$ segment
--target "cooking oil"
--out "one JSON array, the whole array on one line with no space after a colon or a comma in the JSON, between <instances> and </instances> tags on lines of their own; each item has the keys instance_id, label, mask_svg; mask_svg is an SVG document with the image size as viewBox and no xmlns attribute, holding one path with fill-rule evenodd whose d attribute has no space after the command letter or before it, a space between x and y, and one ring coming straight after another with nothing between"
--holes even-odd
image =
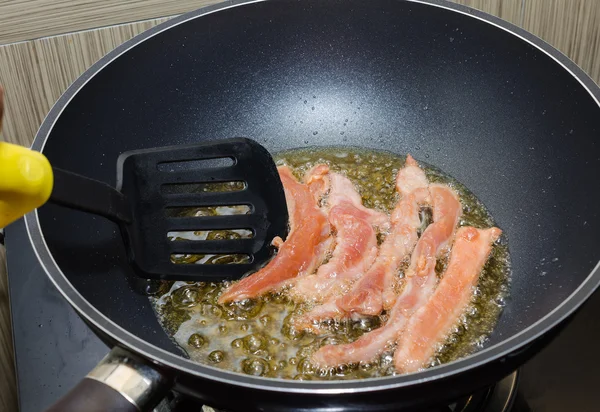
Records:
<instances>
[{"instance_id":1,"label":"cooking oil","mask_svg":"<svg viewBox=\"0 0 600 412\"><path fill-rule=\"evenodd\" d=\"M301 304L296 304L282 291L255 299L221 305L217 303L218 296L230 283L182 282L164 282L161 292L150 300L164 329L191 360L229 370L256 376L301 380L361 379L395 374L392 361L393 347L387 348L378 359L320 370L310 363L311 354L323 345L349 343L386 322L387 314L354 321L329 322L323 334L318 336L294 329L289 322L292 317L308 309ZM398 199L395 189L395 177L404 164L405 157L387 152L344 147L299 149L282 152L275 156L278 165L288 165L299 179L316 164L327 163L331 170L345 175L354 183L366 206L388 213L393 209ZM450 361L467 355L485 346L487 338L497 322L509 292L510 270L510 257L505 237L494 246L473 293L473 301L448 338L439 348L430 366ZM463 207L463 214L458 225L484 228L495 226L493 218L481 202L462 184L432 166L419 162L430 182L448 184L458 193ZM212 256L182 255L172 257L180 263L202 263L210 260ZM188 208L177 213L190 216L202 213L218 214L227 213L216 208ZM210 236L222 238L244 237L245 233L233 231L195 234L203 238ZM447 258L441 258L435 267L439 277L445 269ZM421 218L428 223L431 219L430 211L424 210ZM185 235L172 233L174 239ZM232 256L229 261L239 261L238 257Z\"/></svg>"}]
</instances>

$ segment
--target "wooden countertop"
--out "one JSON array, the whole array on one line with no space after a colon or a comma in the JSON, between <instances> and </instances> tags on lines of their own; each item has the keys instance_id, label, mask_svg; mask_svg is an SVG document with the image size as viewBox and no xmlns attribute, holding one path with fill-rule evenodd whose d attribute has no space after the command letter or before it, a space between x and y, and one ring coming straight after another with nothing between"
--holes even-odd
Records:
<instances>
[{"instance_id":1,"label":"wooden countertop","mask_svg":"<svg viewBox=\"0 0 600 412\"><path fill-rule=\"evenodd\" d=\"M13 354L13 349L11 329L11 321L9 307L8 285L4 262L5 260L5 249L0 245L0 377L0 411L17 411L17 400Z\"/></svg>"}]
</instances>

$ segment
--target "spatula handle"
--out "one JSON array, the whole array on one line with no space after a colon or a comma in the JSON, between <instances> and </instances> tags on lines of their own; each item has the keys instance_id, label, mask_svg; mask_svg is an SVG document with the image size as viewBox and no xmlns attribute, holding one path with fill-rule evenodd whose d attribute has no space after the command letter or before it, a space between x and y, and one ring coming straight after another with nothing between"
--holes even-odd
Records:
<instances>
[{"instance_id":1,"label":"spatula handle","mask_svg":"<svg viewBox=\"0 0 600 412\"><path fill-rule=\"evenodd\" d=\"M4 227L34 209L44 204L48 199L51 193L53 184L52 168L44 155L21 146L0 141L0 228Z\"/></svg>"},{"instance_id":2,"label":"spatula handle","mask_svg":"<svg viewBox=\"0 0 600 412\"><path fill-rule=\"evenodd\" d=\"M54 180L54 186L50 197L50 201L60 205L79 210L103 216L117 223L129 223L131 220L131 213L126 198L122 193L105 183L57 168L53 168Z\"/></svg>"},{"instance_id":3,"label":"spatula handle","mask_svg":"<svg viewBox=\"0 0 600 412\"><path fill-rule=\"evenodd\" d=\"M0 142L0 228L5 226L32 210L41 206L48 201L68 207L103 216L118 223L129 223L131 219L131 214L126 198L122 193L105 183L57 168L53 168L43 154L18 145Z\"/></svg>"}]
</instances>

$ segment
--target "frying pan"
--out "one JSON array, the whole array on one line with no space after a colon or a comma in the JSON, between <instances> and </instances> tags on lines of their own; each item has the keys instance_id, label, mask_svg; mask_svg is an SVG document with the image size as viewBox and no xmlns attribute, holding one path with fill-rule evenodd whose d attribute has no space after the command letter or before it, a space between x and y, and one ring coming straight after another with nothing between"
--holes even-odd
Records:
<instances>
[{"instance_id":1,"label":"frying pan","mask_svg":"<svg viewBox=\"0 0 600 412\"><path fill-rule=\"evenodd\" d=\"M104 219L49 204L26 216L27 229L37 255L53 283L97 334L116 349L54 410L91 410L101 404L101 410L149 410L171 387L214 406L234 410L381 410L424 407L460 396L498 380L522 364L555 335L600 283L600 196L597 183L600 172L600 90L578 67L549 45L513 25L465 7L441 1L359 0L285 1L232 1L187 14L154 28L117 48L84 73L56 103L38 133L32 148L42 151L53 165L115 185L115 162L121 151L238 136L252 137L273 152L305 146L350 145L410 154L440 168L469 187L489 209L508 238L512 261L511 295L497 326L482 350L463 359L412 374L359 381L305 382L249 377L188 361L162 330L144 292L149 286L134 278L116 227Z\"/></svg>"}]
</instances>

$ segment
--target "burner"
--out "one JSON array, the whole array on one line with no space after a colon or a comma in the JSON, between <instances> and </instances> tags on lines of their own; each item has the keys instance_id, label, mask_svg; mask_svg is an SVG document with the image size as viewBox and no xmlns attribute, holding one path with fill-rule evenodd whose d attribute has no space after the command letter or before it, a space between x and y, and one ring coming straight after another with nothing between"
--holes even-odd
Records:
<instances>
[{"instance_id":1,"label":"burner","mask_svg":"<svg viewBox=\"0 0 600 412\"><path fill-rule=\"evenodd\" d=\"M429 412L508 412L512 410L516 398L519 374L519 371L516 371L491 387L475 393L465 398L446 406L428 411ZM176 412L180 411L201 412L224 412L202 404L195 400L172 392L169 397L164 400L155 408L154 412ZM513 412L521 412L521 408L519 410Z\"/></svg>"},{"instance_id":2,"label":"burner","mask_svg":"<svg viewBox=\"0 0 600 412\"><path fill-rule=\"evenodd\" d=\"M478 392L468 397L449 406L448 410L454 412L506 412L511 411L516 398L519 374L518 370L491 387Z\"/></svg>"}]
</instances>

